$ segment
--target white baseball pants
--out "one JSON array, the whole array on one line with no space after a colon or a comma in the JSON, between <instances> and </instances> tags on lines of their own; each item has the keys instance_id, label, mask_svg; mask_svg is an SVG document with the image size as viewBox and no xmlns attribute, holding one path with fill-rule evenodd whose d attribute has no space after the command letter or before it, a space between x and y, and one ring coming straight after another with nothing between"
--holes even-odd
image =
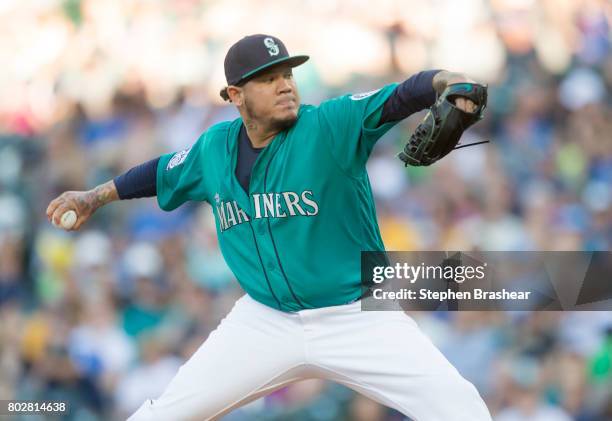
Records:
<instances>
[{"instance_id":1,"label":"white baseball pants","mask_svg":"<svg viewBox=\"0 0 612 421\"><path fill-rule=\"evenodd\" d=\"M360 302L345 305L287 313L270 308L245 295L237 301L232 310L188 361L184 364L159 398L146 401L128 420L203 420L216 419L243 405L290 383L309 378L324 378L342 384L382 404L395 409L416 421L470 421L491 420L487 407L472 384L465 380L421 331L413 319L401 311L362 311Z\"/></svg>"}]
</instances>

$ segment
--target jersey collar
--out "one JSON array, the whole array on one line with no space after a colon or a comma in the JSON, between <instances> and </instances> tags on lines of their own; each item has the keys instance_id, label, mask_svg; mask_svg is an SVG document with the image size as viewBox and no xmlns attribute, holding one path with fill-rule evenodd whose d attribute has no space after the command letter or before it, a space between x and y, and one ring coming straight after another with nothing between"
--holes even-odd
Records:
<instances>
[{"instance_id":1,"label":"jersey collar","mask_svg":"<svg viewBox=\"0 0 612 421\"><path fill-rule=\"evenodd\" d=\"M237 201L241 208L251 217L253 212L250 198L242 188L235 174L237 163L237 158L239 146L239 140L240 130L243 125L243 118L238 118L231 123L228 134L227 145L228 160L226 158L226 169L225 167L226 179L230 184L230 190L234 196L232 199ZM287 137L287 131L283 131L276 135L272 140L259 154L253 166L252 170L250 186L250 193L256 192L263 193L263 182L268 164L282 145ZM251 190L255 187L257 191Z\"/></svg>"}]
</instances>

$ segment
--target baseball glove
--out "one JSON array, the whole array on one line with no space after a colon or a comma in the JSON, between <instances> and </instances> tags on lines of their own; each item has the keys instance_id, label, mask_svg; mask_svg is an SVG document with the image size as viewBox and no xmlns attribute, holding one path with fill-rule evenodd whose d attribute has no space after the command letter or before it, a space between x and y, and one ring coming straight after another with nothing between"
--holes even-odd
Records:
<instances>
[{"instance_id":1,"label":"baseball glove","mask_svg":"<svg viewBox=\"0 0 612 421\"><path fill-rule=\"evenodd\" d=\"M466 129L483 118L487 100L487 86L473 83L457 83L448 85L411 136L403 151L397 155L406 165L419 166L428 166L445 156L454 149L489 142L483 141L465 145L457 146L461 136ZM454 101L458 97L463 97L472 100L477 107L475 111L471 113L463 111L455 106Z\"/></svg>"}]
</instances>

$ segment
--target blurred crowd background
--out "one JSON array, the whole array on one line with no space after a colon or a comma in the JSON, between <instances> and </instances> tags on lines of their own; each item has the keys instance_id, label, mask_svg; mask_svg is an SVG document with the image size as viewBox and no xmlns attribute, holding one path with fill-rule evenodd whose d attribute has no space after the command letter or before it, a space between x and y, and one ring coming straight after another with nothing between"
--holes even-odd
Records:
<instances>
[{"instance_id":1,"label":"blurred crowd background","mask_svg":"<svg viewBox=\"0 0 612 421\"><path fill-rule=\"evenodd\" d=\"M203 203L190 203L169 214L160 211L154 199L119 202L100 210L82 231L70 234L52 227L44 217L48 202L65 190L87 190L151 158L189 146L212 123L237 117L236 110L217 95L224 82L222 62L228 46L244 35L269 32L283 39L291 53L308 53L312 60L294 71L303 102L316 104L333 96L370 90L426 69L439 68L464 72L491 86L487 117L464 136L464 141L490 139L493 143L457 151L429 168L404 168L395 156L422 115L415 115L388 133L377 145L369 163L382 233L388 250L609 250L612 243L612 107L611 3L606 0L376 0L248 0L0 0L0 305L0 399L55 399L71 401L71 420L121 419L136 409L146 399L158 396L184 360L194 352L242 293L218 250L211 210ZM612 420L612 314L608 312L461 312L414 314L419 324L463 375L476 385L497 420ZM403 417L339 386L315 380L295 384L229 415L227 420L399 420Z\"/></svg>"}]
</instances>

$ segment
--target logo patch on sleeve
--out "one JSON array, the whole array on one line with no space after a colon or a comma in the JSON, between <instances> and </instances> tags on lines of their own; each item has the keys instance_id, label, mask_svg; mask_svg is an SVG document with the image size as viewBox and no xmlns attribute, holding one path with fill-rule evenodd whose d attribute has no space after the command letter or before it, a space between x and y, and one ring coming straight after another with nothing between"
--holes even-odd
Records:
<instances>
[{"instance_id":1,"label":"logo patch on sleeve","mask_svg":"<svg viewBox=\"0 0 612 421\"><path fill-rule=\"evenodd\" d=\"M167 171L177 166L182 164L185 160L191 149L191 147L182 151L175 153L168 163L166 169Z\"/></svg>"},{"instance_id":2,"label":"logo patch on sleeve","mask_svg":"<svg viewBox=\"0 0 612 421\"><path fill-rule=\"evenodd\" d=\"M355 100L356 101L361 100L373 95L381 90L382 89L377 89L371 91L355 94L353 94L350 98L351 100Z\"/></svg>"}]
</instances>

